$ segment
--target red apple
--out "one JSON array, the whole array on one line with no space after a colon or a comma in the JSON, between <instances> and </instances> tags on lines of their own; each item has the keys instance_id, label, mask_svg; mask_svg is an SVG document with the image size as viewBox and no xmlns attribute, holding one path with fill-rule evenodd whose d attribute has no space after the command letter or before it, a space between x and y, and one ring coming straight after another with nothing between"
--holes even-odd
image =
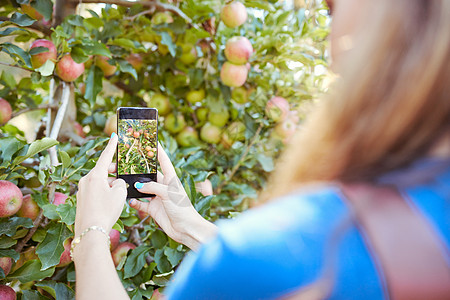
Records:
<instances>
[{"instance_id":1,"label":"red apple","mask_svg":"<svg viewBox=\"0 0 450 300\"><path fill-rule=\"evenodd\" d=\"M68 197L68 196L64 194L59 192L55 192L55 196L53 204L57 206L59 206L61 204L65 204L66 200Z\"/></svg>"},{"instance_id":2,"label":"red apple","mask_svg":"<svg viewBox=\"0 0 450 300\"><path fill-rule=\"evenodd\" d=\"M224 6L221 12L221 19L226 26L232 28L242 25L247 19L247 12L246 8L242 3L235 1L234 1L229 4Z\"/></svg>"},{"instance_id":3,"label":"red apple","mask_svg":"<svg viewBox=\"0 0 450 300\"><path fill-rule=\"evenodd\" d=\"M224 84L231 87L239 87L243 85L246 81L247 80L248 70L246 66L244 65L236 65L229 62L225 62L222 67L220 74L220 77L223 83Z\"/></svg>"},{"instance_id":4,"label":"red apple","mask_svg":"<svg viewBox=\"0 0 450 300\"><path fill-rule=\"evenodd\" d=\"M201 139L207 143L216 144L220 141L221 137L221 129L218 127L210 123L206 123L201 129L200 134Z\"/></svg>"},{"instance_id":5,"label":"red apple","mask_svg":"<svg viewBox=\"0 0 450 300\"><path fill-rule=\"evenodd\" d=\"M108 77L112 75L116 72L117 68L117 67L109 63L109 62L107 61L111 59L105 56L98 56L96 59L95 63L103 72L105 77Z\"/></svg>"},{"instance_id":6,"label":"red apple","mask_svg":"<svg viewBox=\"0 0 450 300\"><path fill-rule=\"evenodd\" d=\"M112 229L111 230L109 234L111 244L110 245L110 250L113 251L119 245L120 241L120 232L118 230Z\"/></svg>"},{"instance_id":7,"label":"red apple","mask_svg":"<svg viewBox=\"0 0 450 300\"><path fill-rule=\"evenodd\" d=\"M12 116L12 108L9 102L2 98L0 98L0 126L7 123L11 118Z\"/></svg>"},{"instance_id":8,"label":"red apple","mask_svg":"<svg viewBox=\"0 0 450 300\"><path fill-rule=\"evenodd\" d=\"M40 39L33 42L30 47L30 50L37 47L44 47L48 49L44 52L42 52L37 54L31 55L31 60L33 68L38 68L45 64L46 61L50 59L52 60L56 60L57 56L57 50L53 42L45 39Z\"/></svg>"},{"instance_id":9,"label":"red apple","mask_svg":"<svg viewBox=\"0 0 450 300\"><path fill-rule=\"evenodd\" d=\"M171 106L168 97L162 94L158 93L156 93L156 94L152 96L148 105L149 107L153 107L157 109L158 109L158 114L163 116L164 115L168 114L171 110Z\"/></svg>"},{"instance_id":10,"label":"red apple","mask_svg":"<svg viewBox=\"0 0 450 300\"><path fill-rule=\"evenodd\" d=\"M34 221L37 217L39 215L40 209L30 194L23 196L23 202L21 207L17 213L17 216L22 217L29 218L33 220Z\"/></svg>"},{"instance_id":11,"label":"red apple","mask_svg":"<svg viewBox=\"0 0 450 300\"><path fill-rule=\"evenodd\" d=\"M210 111L208 115L208 120L210 123L219 127L222 127L227 123L230 116L229 112L226 106L224 106L218 111Z\"/></svg>"},{"instance_id":12,"label":"red apple","mask_svg":"<svg viewBox=\"0 0 450 300\"><path fill-rule=\"evenodd\" d=\"M116 114L109 116L105 123L104 132L107 136L111 136L112 133L115 132L117 133L117 116ZM128 128L131 129L132 132L132 128Z\"/></svg>"},{"instance_id":13,"label":"red apple","mask_svg":"<svg viewBox=\"0 0 450 300\"><path fill-rule=\"evenodd\" d=\"M79 123L75 121L74 123L74 127L75 131L80 137L85 138L86 136L83 130L83 126Z\"/></svg>"},{"instance_id":14,"label":"red apple","mask_svg":"<svg viewBox=\"0 0 450 300\"><path fill-rule=\"evenodd\" d=\"M69 54L67 54L61 58L59 62L57 62L55 70L57 75L64 81L69 82L75 81L79 76L83 74L85 68L83 63L76 63Z\"/></svg>"},{"instance_id":15,"label":"red apple","mask_svg":"<svg viewBox=\"0 0 450 300\"><path fill-rule=\"evenodd\" d=\"M64 249L63 253L61 255L59 265L58 263L57 267L62 267L67 265L71 263L70 251L72 239L71 240L70 238L63 242Z\"/></svg>"},{"instance_id":16,"label":"red apple","mask_svg":"<svg viewBox=\"0 0 450 300\"><path fill-rule=\"evenodd\" d=\"M179 132L185 127L186 123L184 119L183 115L179 114L175 117L175 115L171 113L172 114L167 115L165 119L165 127L169 132L173 133L177 133Z\"/></svg>"},{"instance_id":17,"label":"red apple","mask_svg":"<svg viewBox=\"0 0 450 300\"><path fill-rule=\"evenodd\" d=\"M21 7L23 12L32 18L38 20L40 20L44 18L45 17L41 14L34 8L29 4L22 4Z\"/></svg>"},{"instance_id":18,"label":"red apple","mask_svg":"<svg viewBox=\"0 0 450 300\"><path fill-rule=\"evenodd\" d=\"M176 139L179 145L186 147L194 146L198 144L199 140L198 134L196 130L192 127L188 126L189 127L185 127L177 136Z\"/></svg>"},{"instance_id":19,"label":"red apple","mask_svg":"<svg viewBox=\"0 0 450 300\"><path fill-rule=\"evenodd\" d=\"M5 275L6 276L8 275L11 269L12 265L12 259L9 257L1 257L0 260L0 268L2 268Z\"/></svg>"},{"instance_id":20,"label":"red apple","mask_svg":"<svg viewBox=\"0 0 450 300\"><path fill-rule=\"evenodd\" d=\"M0 285L0 299L5 300L16 300L16 294L14 290L9 286L5 285Z\"/></svg>"},{"instance_id":21,"label":"red apple","mask_svg":"<svg viewBox=\"0 0 450 300\"><path fill-rule=\"evenodd\" d=\"M151 300L162 300L166 299L164 295L159 292L159 289L155 289L157 290L154 290L150 299Z\"/></svg>"},{"instance_id":22,"label":"red apple","mask_svg":"<svg viewBox=\"0 0 450 300\"><path fill-rule=\"evenodd\" d=\"M204 196L208 196L213 195L213 189L212 184L210 180L206 179L205 181L195 183L195 185L197 192L199 192Z\"/></svg>"},{"instance_id":23,"label":"red apple","mask_svg":"<svg viewBox=\"0 0 450 300\"><path fill-rule=\"evenodd\" d=\"M224 52L226 57L231 63L238 64L244 64L248 61L250 57L253 52L253 47L249 40L245 37L239 36L235 36L228 40L226 44Z\"/></svg>"},{"instance_id":24,"label":"red apple","mask_svg":"<svg viewBox=\"0 0 450 300\"><path fill-rule=\"evenodd\" d=\"M147 155L151 158L155 157L154 156L154 152L150 151L148 151Z\"/></svg>"},{"instance_id":25,"label":"red apple","mask_svg":"<svg viewBox=\"0 0 450 300\"><path fill-rule=\"evenodd\" d=\"M142 69L143 65L143 60L141 56L141 55L135 53L131 53L126 59L136 70L136 71L140 71Z\"/></svg>"},{"instance_id":26,"label":"red apple","mask_svg":"<svg viewBox=\"0 0 450 300\"><path fill-rule=\"evenodd\" d=\"M137 210L137 213L140 220L144 220L146 218L145 222L144 223L150 224L152 219L150 215L142 211ZM148 218L145 217L149 216L148 217Z\"/></svg>"},{"instance_id":27,"label":"red apple","mask_svg":"<svg viewBox=\"0 0 450 300\"><path fill-rule=\"evenodd\" d=\"M266 105L265 111L268 117L274 121L276 122L281 121L286 119L290 110L289 102L286 99L282 97L275 96L268 101Z\"/></svg>"},{"instance_id":28,"label":"red apple","mask_svg":"<svg viewBox=\"0 0 450 300\"><path fill-rule=\"evenodd\" d=\"M115 265L117 267L119 264L122 258L127 255L127 254L130 249L134 249L137 247L133 244L128 242L122 242L124 243L120 243L112 253L112 257Z\"/></svg>"},{"instance_id":29,"label":"red apple","mask_svg":"<svg viewBox=\"0 0 450 300\"><path fill-rule=\"evenodd\" d=\"M140 132L136 131L133 133L133 135L135 138L139 138L140 134Z\"/></svg>"},{"instance_id":30,"label":"red apple","mask_svg":"<svg viewBox=\"0 0 450 300\"><path fill-rule=\"evenodd\" d=\"M196 103L202 101L205 97L205 91L204 89L200 89L198 90L192 90L188 92L186 96L186 100L191 103Z\"/></svg>"},{"instance_id":31,"label":"red apple","mask_svg":"<svg viewBox=\"0 0 450 300\"><path fill-rule=\"evenodd\" d=\"M22 204L23 200L23 196L21 191L16 185L11 182L4 180L0 180L0 217L8 217L15 214L20 208Z\"/></svg>"}]
</instances>

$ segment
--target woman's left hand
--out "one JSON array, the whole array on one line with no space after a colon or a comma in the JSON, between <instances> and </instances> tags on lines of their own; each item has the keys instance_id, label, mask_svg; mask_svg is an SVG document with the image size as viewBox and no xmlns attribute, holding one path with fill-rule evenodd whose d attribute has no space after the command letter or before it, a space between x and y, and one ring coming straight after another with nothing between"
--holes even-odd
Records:
<instances>
[{"instance_id":1,"label":"woman's left hand","mask_svg":"<svg viewBox=\"0 0 450 300\"><path fill-rule=\"evenodd\" d=\"M127 192L125 180L108 177L108 172L115 168L115 164L111 163L115 152L118 139L117 135L113 135L99 158L95 167L85 176L79 182L77 196L77 202L75 226L75 236L79 236L85 229L95 225L103 228L109 233L115 223L120 216L125 203Z\"/></svg>"}]
</instances>

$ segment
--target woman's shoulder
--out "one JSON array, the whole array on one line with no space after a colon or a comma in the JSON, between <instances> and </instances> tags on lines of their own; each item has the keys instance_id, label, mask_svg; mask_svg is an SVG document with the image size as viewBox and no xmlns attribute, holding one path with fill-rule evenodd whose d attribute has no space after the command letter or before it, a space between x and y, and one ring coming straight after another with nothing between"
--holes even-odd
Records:
<instances>
[{"instance_id":1,"label":"woman's shoulder","mask_svg":"<svg viewBox=\"0 0 450 300\"><path fill-rule=\"evenodd\" d=\"M348 209L341 196L339 188L330 184L305 187L274 201L247 211L242 214L231 221L225 220L218 223L220 236L229 247L237 251L245 251L246 248L259 247L263 244L274 245L278 242L282 243L288 240L290 235L294 236L304 232L311 236L328 232L342 216L348 214Z\"/></svg>"}]
</instances>

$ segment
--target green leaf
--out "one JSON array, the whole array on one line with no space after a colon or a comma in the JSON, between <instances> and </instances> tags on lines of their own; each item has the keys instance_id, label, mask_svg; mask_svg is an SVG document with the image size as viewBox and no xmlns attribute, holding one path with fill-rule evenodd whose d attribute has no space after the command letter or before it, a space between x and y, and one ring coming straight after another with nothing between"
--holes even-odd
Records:
<instances>
[{"instance_id":1,"label":"green leaf","mask_svg":"<svg viewBox=\"0 0 450 300\"><path fill-rule=\"evenodd\" d=\"M124 279L133 277L134 276L140 272L143 267L146 263L146 258L148 254L148 253L151 249L150 247L143 245L140 246L132 250L130 254L129 254L124 266Z\"/></svg>"},{"instance_id":2,"label":"green leaf","mask_svg":"<svg viewBox=\"0 0 450 300\"><path fill-rule=\"evenodd\" d=\"M71 288L64 284L59 282L51 281L44 281L34 284L38 287L40 287L47 292L57 300L68 300L75 299L75 294L73 290Z\"/></svg>"},{"instance_id":3,"label":"green leaf","mask_svg":"<svg viewBox=\"0 0 450 300\"><path fill-rule=\"evenodd\" d=\"M181 252L176 249L170 248L171 247L167 247L164 249L164 253L167 257L172 266L173 267L174 267L179 264L179 263L184 256L184 252Z\"/></svg>"},{"instance_id":4,"label":"green leaf","mask_svg":"<svg viewBox=\"0 0 450 300\"><path fill-rule=\"evenodd\" d=\"M32 290L22 290L22 300L46 300L47 298L41 295L38 291Z\"/></svg>"},{"instance_id":5,"label":"green leaf","mask_svg":"<svg viewBox=\"0 0 450 300\"><path fill-rule=\"evenodd\" d=\"M20 227L31 228L33 227L33 223L31 219L27 218L16 217L13 217L9 218L2 218L0 221L0 235L6 235L10 237L14 236Z\"/></svg>"},{"instance_id":6,"label":"green leaf","mask_svg":"<svg viewBox=\"0 0 450 300\"><path fill-rule=\"evenodd\" d=\"M22 14L17 12L15 12L11 17L10 21L15 24L19 25L20 26L24 26L24 27L32 25L32 24L37 21L26 14Z\"/></svg>"},{"instance_id":7,"label":"green leaf","mask_svg":"<svg viewBox=\"0 0 450 300\"><path fill-rule=\"evenodd\" d=\"M93 107L95 103L97 95L99 94L102 89L102 83L103 73L100 68L99 68L94 65L93 64L89 70L88 75L86 81L86 88L85 97L90 103L91 107Z\"/></svg>"},{"instance_id":8,"label":"green leaf","mask_svg":"<svg viewBox=\"0 0 450 300\"><path fill-rule=\"evenodd\" d=\"M71 164L71 159L68 153L64 151L60 150L59 151L59 152L63 167L66 168L68 168Z\"/></svg>"},{"instance_id":9,"label":"green leaf","mask_svg":"<svg viewBox=\"0 0 450 300\"><path fill-rule=\"evenodd\" d=\"M175 57L176 51L176 45L173 43L172 38L168 33L164 31L159 34L161 37L161 44L166 45L172 57Z\"/></svg>"},{"instance_id":10,"label":"green leaf","mask_svg":"<svg viewBox=\"0 0 450 300\"><path fill-rule=\"evenodd\" d=\"M49 227L47 234L45 238L42 243L40 243L36 249L36 253L41 261L42 263L42 270L45 270L58 264L60 260L61 255L64 250L63 244L66 239L72 236L72 234L65 224L59 223L52 223Z\"/></svg>"},{"instance_id":11,"label":"green leaf","mask_svg":"<svg viewBox=\"0 0 450 300\"><path fill-rule=\"evenodd\" d=\"M117 60L118 64L119 64L119 68L121 72L128 73L133 76L134 79L137 80L137 76L138 76L136 71L132 65L128 62L124 60Z\"/></svg>"},{"instance_id":12,"label":"green leaf","mask_svg":"<svg viewBox=\"0 0 450 300\"><path fill-rule=\"evenodd\" d=\"M2 153L2 157L4 161L10 161L15 153L23 147L23 143L18 140L14 137L7 137L0 140L2 146L0 149Z\"/></svg>"},{"instance_id":13,"label":"green leaf","mask_svg":"<svg viewBox=\"0 0 450 300\"><path fill-rule=\"evenodd\" d=\"M101 55L110 58L112 57L110 51L105 44L102 43L89 40L83 40L83 44L81 48L83 49L87 56L88 55Z\"/></svg>"},{"instance_id":14,"label":"green leaf","mask_svg":"<svg viewBox=\"0 0 450 300\"><path fill-rule=\"evenodd\" d=\"M211 205L211 200L215 197L212 195L205 197L202 198L194 204L194 206L198 213L202 215L203 216L205 216L209 210Z\"/></svg>"},{"instance_id":15,"label":"green leaf","mask_svg":"<svg viewBox=\"0 0 450 300\"><path fill-rule=\"evenodd\" d=\"M33 281L37 281L53 275L55 268L50 268L45 270L41 270L42 265L40 261L36 259L37 260L29 260L22 266L13 273L9 274L8 278L12 279L16 279L23 283L25 283Z\"/></svg>"},{"instance_id":16,"label":"green leaf","mask_svg":"<svg viewBox=\"0 0 450 300\"><path fill-rule=\"evenodd\" d=\"M135 44L130 39L122 38L117 38L112 41L113 46L114 45L116 45L120 46L124 48L132 49L136 49Z\"/></svg>"},{"instance_id":17,"label":"green leaf","mask_svg":"<svg viewBox=\"0 0 450 300\"><path fill-rule=\"evenodd\" d=\"M12 33L16 31L23 32L28 32L28 31L22 28L12 27L7 27L9 28L4 29L6 30L0 31L0 36L5 36L12 35Z\"/></svg>"},{"instance_id":18,"label":"green leaf","mask_svg":"<svg viewBox=\"0 0 450 300\"><path fill-rule=\"evenodd\" d=\"M14 165L22 163L26 159L31 157L42 151L46 150L60 143L56 140L51 138L46 137L42 139L34 141L30 146L25 156L20 156L16 158L13 162Z\"/></svg>"},{"instance_id":19,"label":"green leaf","mask_svg":"<svg viewBox=\"0 0 450 300\"><path fill-rule=\"evenodd\" d=\"M38 72L43 76L48 76L52 75L55 67L55 63L52 60L48 59L42 66L37 69Z\"/></svg>"},{"instance_id":20,"label":"green leaf","mask_svg":"<svg viewBox=\"0 0 450 300\"><path fill-rule=\"evenodd\" d=\"M13 58L19 58L28 68L32 68L30 55L25 51L21 48L17 46L10 43L2 43L4 44L0 44L0 48L7 53Z\"/></svg>"},{"instance_id":21,"label":"green leaf","mask_svg":"<svg viewBox=\"0 0 450 300\"><path fill-rule=\"evenodd\" d=\"M61 217L61 221L67 224L67 225L71 225L74 224L75 221L76 207L73 206L69 204L60 204L57 208L56 210L60 217Z\"/></svg>"},{"instance_id":22,"label":"green leaf","mask_svg":"<svg viewBox=\"0 0 450 300\"><path fill-rule=\"evenodd\" d=\"M17 243L17 240L13 239L10 237L6 236L2 236L1 238L0 236L0 249L5 249L9 248Z\"/></svg>"},{"instance_id":23,"label":"green leaf","mask_svg":"<svg viewBox=\"0 0 450 300\"><path fill-rule=\"evenodd\" d=\"M158 230L157 230L153 232L151 236L151 242L154 247L158 249L164 247L164 246L167 242L167 238L165 234Z\"/></svg>"},{"instance_id":24,"label":"green leaf","mask_svg":"<svg viewBox=\"0 0 450 300\"><path fill-rule=\"evenodd\" d=\"M57 206L53 204L46 204L42 206L43 211L43 215L48 218L54 220L56 220L60 218L60 217L56 210L57 208Z\"/></svg>"},{"instance_id":25,"label":"green leaf","mask_svg":"<svg viewBox=\"0 0 450 300\"><path fill-rule=\"evenodd\" d=\"M17 261L20 257L19 252L18 254L15 250L9 249L0 249L0 257L8 257L13 258L17 263Z\"/></svg>"},{"instance_id":26,"label":"green leaf","mask_svg":"<svg viewBox=\"0 0 450 300\"><path fill-rule=\"evenodd\" d=\"M36 0L32 2L31 1L31 6L44 16L45 20L49 20L52 18L53 8L53 4L51 0Z\"/></svg>"},{"instance_id":27,"label":"green leaf","mask_svg":"<svg viewBox=\"0 0 450 300\"><path fill-rule=\"evenodd\" d=\"M157 265L157 269L162 273L166 273L171 271L172 269L171 265L164 253L164 249L157 249L155 252L154 259Z\"/></svg>"},{"instance_id":28,"label":"green leaf","mask_svg":"<svg viewBox=\"0 0 450 300\"><path fill-rule=\"evenodd\" d=\"M261 165L264 171L269 172L273 171L274 167L273 158L269 156L267 156L261 153L259 153L256 157L258 161Z\"/></svg>"}]
</instances>

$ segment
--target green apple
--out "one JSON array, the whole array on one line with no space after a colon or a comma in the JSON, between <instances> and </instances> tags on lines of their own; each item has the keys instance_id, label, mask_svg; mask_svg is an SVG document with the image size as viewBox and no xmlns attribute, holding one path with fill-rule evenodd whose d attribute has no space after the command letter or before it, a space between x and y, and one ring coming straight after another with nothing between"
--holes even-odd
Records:
<instances>
[{"instance_id":1,"label":"green apple","mask_svg":"<svg viewBox=\"0 0 450 300\"><path fill-rule=\"evenodd\" d=\"M206 121L208 114L209 111L208 108L204 107L198 107L196 111L196 115L199 122L203 122Z\"/></svg>"},{"instance_id":2,"label":"green apple","mask_svg":"<svg viewBox=\"0 0 450 300\"><path fill-rule=\"evenodd\" d=\"M179 144L184 147L188 147L197 145L199 143L199 139L197 131L192 127L188 126L189 127L185 127L177 136L176 139L178 143Z\"/></svg>"},{"instance_id":3,"label":"green apple","mask_svg":"<svg viewBox=\"0 0 450 300\"><path fill-rule=\"evenodd\" d=\"M241 86L233 89L231 95L232 100L233 100L237 103L242 104L247 103L249 99L249 92L246 88Z\"/></svg>"},{"instance_id":4,"label":"green apple","mask_svg":"<svg viewBox=\"0 0 450 300\"><path fill-rule=\"evenodd\" d=\"M188 92L186 96L186 100L191 103L196 103L202 101L205 97L205 91L204 89L200 89L198 90L192 90Z\"/></svg>"},{"instance_id":5,"label":"green apple","mask_svg":"<svg viewBox=\"0 0 450 300\"><path fill-rule=\"evenodd\" d=\"M178 113L176 117L173 113L170 113L170 114L166 116L164 121L165 123L165 127L169 132L173 133L177 133L181 131L186 125L183 115L179 114Z\"/></svg>"},{"instance_id":6,"label":"green apple","mask_svg":"<svg viewBox=\"0 0 450 300\"><path fill-rule=\"evenodd\" d=\"M228 109L225 106L220 109L220 110L215 112L211 111L210 111L208 115L208 119L210 123L219 127L222 127L227 123L230 116Z\"/></svg>"},{"instance_id":7,"label":"green apple","mask_svg":"<svg viewBox=\"0 0 450 300\"><path fill-rule=\"evenodd\" d=\"M156 94L152 96L148 105L149 107L153 107L157 109L158 109L158 114L162 116L166 115L167 114L171 111L171 107L170 102L167 96L164 95L159 93L156 93Z\"/></svg>"},{"instance_id":8,"label":"green apple","mask_svg":"<svg viewBox=\"0 0 450 300\"><path fill-rule=\"evenodd\" d=\"M221 141L221 129L218 127L210 123L206 123L201 129L200 134L201 139L207 143L216 144Z\"/></svg>"}]
</instances>

